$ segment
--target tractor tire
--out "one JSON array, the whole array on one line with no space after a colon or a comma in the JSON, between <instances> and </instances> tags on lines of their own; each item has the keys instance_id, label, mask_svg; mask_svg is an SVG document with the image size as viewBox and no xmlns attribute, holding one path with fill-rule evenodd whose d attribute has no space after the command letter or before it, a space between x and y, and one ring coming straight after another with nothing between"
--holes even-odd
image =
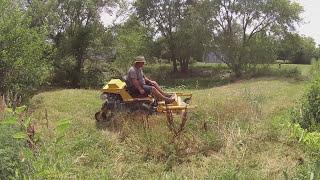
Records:
<instances>
[{"instance_id":1,"label":"tractor tire","mask_svg":"<svg viewBox=\"0 0 320 180\"><path fill-rule=\"evenodd\" d=\"M97 122L101 122L106 121L112 120L111 119L113 115L111 111L106 111L108 112L102 111L98 111L100 112L96 112L96 114L94 116Z\"/></svg>"},{"instance_id":2,"label":"tractor tire","mask_svg":"<svg viewBox=\"0 0 320 180\"><path fill-rule=\"evenodd\" d=\"M97 122L98 122L102 121L100 113L101 115L101 112L100 111L95 113L95 118Z\"/></svg>"},{"instance_id":3,"label":"tractor tire","mask_svg":"<svg viewBox=\"0 0 320 180\"><path fill-rule=\"evenodd\" d=\"M100 111L96 113L95 114L95 118L97 122L106 121L107 120L107 116L105 112Z\"/></svg>"}]
</instances>

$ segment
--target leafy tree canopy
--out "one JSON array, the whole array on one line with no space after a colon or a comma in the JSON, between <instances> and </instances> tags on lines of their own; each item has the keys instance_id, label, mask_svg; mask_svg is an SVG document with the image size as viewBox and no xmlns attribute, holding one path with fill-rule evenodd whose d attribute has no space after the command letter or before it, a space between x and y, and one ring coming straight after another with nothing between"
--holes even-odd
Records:
<instances>
[{"instance_id":1,"label":"leafy tree canopy","mask_svg":"<svg viewBox=\"0 0 320 180\"><path fill-rule=\"evenodd\" d=\"M240 76L242 71L247 67L250 61L245 57L250 53L254 53L249 56L255 56L255 51L251 50L252 44L256 43L257 38L261 37L260 33L271 36L280 31L283 32L294 29L294 24L301 20L300 15L303 9L299 4L288 0L204 0L199 2L197 6L199 14L199 20L207 27L213 38L213 51L220 55L222 60L230 67L237 76ZM260 49L259 52L263 52Z\"/></svg>"},{"instance_id":2,"label":"leafy tree canopy","mask_svg":"<svg viewBox=\"0 0 320 180\"><path fill-rule=\"evenodd\" d=\"M22 4L16 1L2 0L0 3L0 15L1 13L0 23L0 93L13 94L15 97L17 94L22 95L27 95L46 81L49 75L51 67L47 57L50 53L50 45L46 40L46 34L47 36L46 28L42 27L31 27L32 21L22 8Z\"/></svg>"}]
</instances>

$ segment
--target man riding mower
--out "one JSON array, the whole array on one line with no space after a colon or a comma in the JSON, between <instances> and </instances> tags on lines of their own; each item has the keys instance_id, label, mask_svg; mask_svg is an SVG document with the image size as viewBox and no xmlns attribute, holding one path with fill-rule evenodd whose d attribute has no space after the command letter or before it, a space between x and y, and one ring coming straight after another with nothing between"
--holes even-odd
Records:
<instances>
[{"instance_id":1,"label":"man riding mower","mask_svg":"<svg viewBox=\"0 0 320 180\"><path fill-rule=\"evenodd\" d=\"M95 120L100 121L107 120L109 112L112 115L113 112L120 111L126 111L130 112L137 111L142 111L150 115L156 112L164 112L171 111L179 113L187 109L192 96L192 94L188 93L165 93L159 86L156 82L149 79L144 75L142 70L145 63L145 59L142 55L135 58L134 65L130 68L126 77L123 81L119 79L113 79L104 86L102 90L101 99L105 101L102 106L101 110L95 114Z\"/></svg>"}]
</instances>

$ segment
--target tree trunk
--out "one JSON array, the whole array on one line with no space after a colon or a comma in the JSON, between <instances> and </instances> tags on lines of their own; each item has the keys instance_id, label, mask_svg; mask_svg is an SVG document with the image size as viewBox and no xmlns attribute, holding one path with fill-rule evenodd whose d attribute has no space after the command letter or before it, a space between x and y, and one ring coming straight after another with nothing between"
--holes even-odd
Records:
<instances>
[{"instance_id":1,"label":"tree trunk","mask_svg":"<svg viewBox=\"0 0 320 180\"><path fill-rule=\"evenodd\" d=\"M18 97L17 93L13 93L12 102L12 111L15 113L18 103Z\"/></svg>"},{"instance_id":2,"label":"tree trunk","mask_svg":"<svg viewBox=\"0 0 320 180\"><path fill-rule=\"evenodd\" d=\"M187 73L188 71L189 59L187 58L185 59L181 59L179 60L180 64L180 69L182 73Z\"/></svg>"},{"instance_id":3,"label":"tree trunk","mask_svg":"<svg viewBox=\"0 0 320 180\"><path fill-rule=\"evenodd\" d=\"M242 76L242 70L240 64L234 64L233 67L233 72L234 72L236 77L238 78Z\"/></svg>"},{"instance_id":4,"label":"tree trunk","mask_svg":"<svg viewBox=\"0 0 320 180\"><path fill-rule=\"evenodd\" d=\"M173 65L173 73L179 72L178 71L177 66L177 62L175 58L172 59Z\"/></svg>"},{"instance_id":5,"label":"tree trunk","mask_svg":"<svg viewBox=\"0 0 320 180\"><path fill-rule=\"evenodd\" d=\"M5 95L3 95L5 94L1 95L0 109L0 114L3 110L4 112L5 107L6 109Z\"/></svg>"},{"instance_id":6,"label":"tree trunk","mask_svg":"<svg viewBox=\"0 0 320 180\"><path fill-rule=\"evenodd\" d=\"M80 88L81 74L81 72L83 65L84 60L83 59L84 55L83 57L83 52L79 51L79 53L75 56L76 60L76 65L74 69L72 80L72 87L75 88Z\"/></svg>"},{"instance_id":7,"label":"tree trunk","mask_svg":"<svg viewBox=\"0 0 320 180\"><path fill-rule=\"evenodd\" d=\"M171 44L169 47L170 47L171 56L171 60L173 63L173 73L174 73L178 72L177 63L177 61L175 55L175 50L174 45Z\"/></svg>"}]
</instances>

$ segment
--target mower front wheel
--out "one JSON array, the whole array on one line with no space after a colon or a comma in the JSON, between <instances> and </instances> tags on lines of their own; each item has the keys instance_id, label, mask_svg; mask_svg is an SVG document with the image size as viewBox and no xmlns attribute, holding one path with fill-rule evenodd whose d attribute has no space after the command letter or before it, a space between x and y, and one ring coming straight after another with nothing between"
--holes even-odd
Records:
<instances>
[{"instance_id":1,"label":"mower front wheel","mask_svg":"<svg viewBox=\"0 0 320 180\"><path fill-rule=\"evenodd\" d=\"M102 111L98 111L100 112L95 113L95 118L97 122L106 121L109 119L109 116L107 116L107 113Z\"/></svg>"}]
</instances>

